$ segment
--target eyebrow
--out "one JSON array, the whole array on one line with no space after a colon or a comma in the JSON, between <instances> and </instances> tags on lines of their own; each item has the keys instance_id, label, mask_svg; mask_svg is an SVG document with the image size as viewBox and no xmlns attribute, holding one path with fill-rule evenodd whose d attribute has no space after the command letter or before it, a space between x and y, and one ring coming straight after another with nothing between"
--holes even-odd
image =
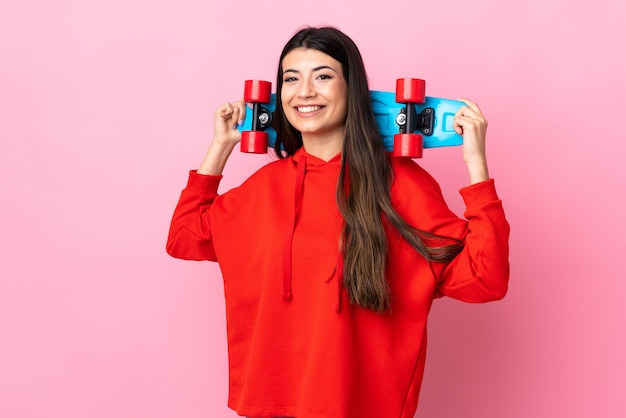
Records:
<instances>
[{"instance_id":1,"label":"eyebrow","mask_svg":"<svg viewBox=\"0 0 626 418\"><path fill-rule=\"evenodd\" d=\"M323 66L320 66L313 68L313 72L322 71L320 70L328 69L336 73L338 72L333 68L329 66L325 65L321 65ZM295 69L285 69L284 71L283 69L283 74L286 73L297 73L301 72Z\"/></svg>"}]
</instances>

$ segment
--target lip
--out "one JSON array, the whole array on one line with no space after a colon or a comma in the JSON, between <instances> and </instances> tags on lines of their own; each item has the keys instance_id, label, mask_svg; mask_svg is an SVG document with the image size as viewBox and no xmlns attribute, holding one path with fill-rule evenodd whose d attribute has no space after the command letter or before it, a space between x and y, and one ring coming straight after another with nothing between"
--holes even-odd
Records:
<instances>
[{"instance_id":1,"label":"lip","mask_svg":"<svg viewBox=\"0 0 626 418\"><path fill-rule=\"evenodd\" d=\"M297 105L293 106L294 109L297 114L302 116L313 115L317 114L318 113L326 107L322 105L311 104L307 104L305 105Z\"/></svg>"}]
</instances>

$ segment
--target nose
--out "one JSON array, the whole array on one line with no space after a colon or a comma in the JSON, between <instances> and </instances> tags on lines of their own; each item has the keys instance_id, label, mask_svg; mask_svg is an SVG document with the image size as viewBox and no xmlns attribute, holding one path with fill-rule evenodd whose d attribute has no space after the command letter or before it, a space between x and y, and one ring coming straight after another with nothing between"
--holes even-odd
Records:
<instances>
[{"instance_id":1,"label":"nose","mask_svg":"<svg viewBox=\"0 0 626 418\"><path fill-rule=\"evenodd\" d=\"M315 87L313 81L307 78L308 79L303 79L300 84L298 91L298 96L302 98L305 98L314 97L316 93L315 92Z\"/></svg>"}]
</instances>

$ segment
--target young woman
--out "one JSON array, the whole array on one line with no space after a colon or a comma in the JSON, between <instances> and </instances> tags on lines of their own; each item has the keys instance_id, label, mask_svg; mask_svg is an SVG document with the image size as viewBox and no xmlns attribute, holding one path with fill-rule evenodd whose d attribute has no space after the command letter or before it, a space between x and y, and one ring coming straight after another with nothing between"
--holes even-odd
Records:
<instances>
[{"instance_id":1,"label":"young woman","mask_svg":"<svg viewBox=\"0 0 626 418\"><path fill-rule=\"evenodd\" d=\"M297 33L286 45L280 58L277 79L277 105L273 123L278 135L275 150L278 159L257 171L239 187L218 196L217 190L226 161L241 137L236 127L246 111L243 102L226 103L216 111L213 140L199 168L191 172L173 217L166 249L174 258L219 261L223 275L226 301L230 376L229 406L241 415L264 417L331 418L411 418L416 410L424 367L427 318L433 299L443 295L474 303L501 299L507 291L509 226L488 171L485 153L486 121L477 105L468 101L455 117L455 128L463 137L463 154L469 173L470 185L460 191L466 203L465 219L458 218L446 205L437 182L413 160L391 157L384 149L374 120L365 69L358 49L349 37L334 28L306 28Z\"/></svg>"}]
</instances>

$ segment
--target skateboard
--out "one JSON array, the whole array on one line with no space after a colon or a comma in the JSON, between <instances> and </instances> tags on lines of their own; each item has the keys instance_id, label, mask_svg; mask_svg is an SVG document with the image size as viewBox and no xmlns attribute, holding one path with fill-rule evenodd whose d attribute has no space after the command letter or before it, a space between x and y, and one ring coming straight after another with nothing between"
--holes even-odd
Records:
<instances>
[{"instance_id":1,"label":"skateboard","mask_svg":"<svg viewBox=\"0 0 626 418\"><path fill-rule=\"evenodd\" d=\"M399 157L421 158L423 149L461 145L464 139L453 130L454 116L464 104L459 101L425 96L425 80L407 78L396 80L396 92L370 91L375 119L386 150ZM253 107L247 111L243 124L238 128L242 132L241 151L251 153L266 153L268 146L273 146L276 139L276 133L271 127L272 118L276 103L276 95L271 93L271 82L247 79L244 90L244 101Z\"/></svg>"}]
</instances>

